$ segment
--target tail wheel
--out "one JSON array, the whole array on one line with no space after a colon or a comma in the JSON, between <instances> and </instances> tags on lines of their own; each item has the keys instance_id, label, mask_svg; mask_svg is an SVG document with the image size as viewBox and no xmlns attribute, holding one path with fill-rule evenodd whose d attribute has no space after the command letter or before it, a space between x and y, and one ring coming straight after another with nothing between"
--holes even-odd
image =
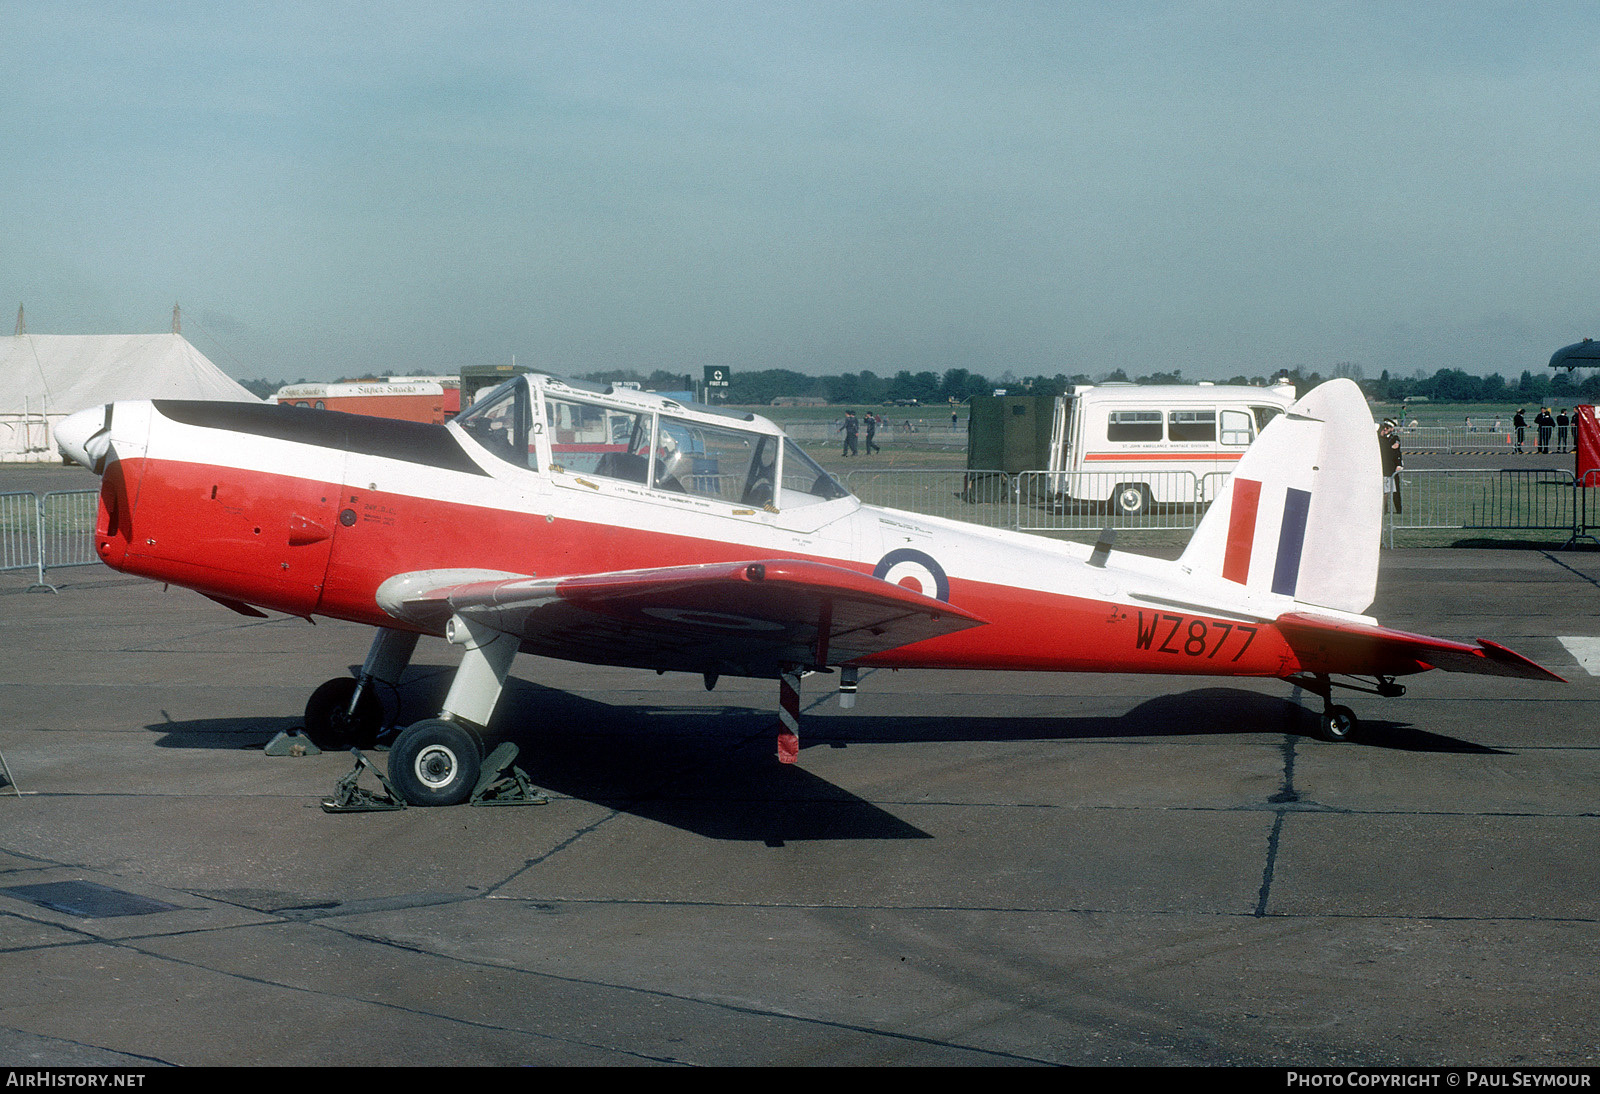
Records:
<instances>
[{"instance_id":1,"label":"tail wheel","mask_svg":"<svg viewBox=\"0 0 1600 1094\"><path fill-rule=\"evenodd\" d=\"M1118 514L1125 516L1138 516L1148 513L1151 507L1151 498L1148 486L1142 483L1125 483L1117 486L1112 495L1113 507Z\"/></svg>"},{"instance_id":2,"label":"tail wheel","mask_svg":"<svg viewBox=\"0 0 1600 1094\"><path fill-rule=\"evenodd\" d=\"M331 750L358 747L365 749L373 747L384 720L383 706L371 687L364 689L352 715L349 707L359 681L353 678L335 678L324 683L313 692L307 703L305 714L306 733L320 749Z\"/></svg>"},{"instance_id":3,"label":"tail wheel","mask_svg":"<svg viewBox=\"0 0 1600 1094\"><path fill-rule=\"evenodd\" d=\"M1341 743L1354 739L1359 729L1359 721L1351 709L1341 705L1335 705L1328 708L1321 718L1321 735L1325 740L1335 743Z\"/></svg>"},{"instance_id":4,"label":"tail wheel","mask_svg":"<svg viewBox=\"0 0 1600 1094\"><path fill-rule=\"evenodd\" d=\"M452 805L466 800L475 788L480 775L481 755L477 738L458 724L440 719L431 719L413 724L401 733L390 750L388 764L390 781L409 804L420 806Z\"/></svg>"}]
</instances>

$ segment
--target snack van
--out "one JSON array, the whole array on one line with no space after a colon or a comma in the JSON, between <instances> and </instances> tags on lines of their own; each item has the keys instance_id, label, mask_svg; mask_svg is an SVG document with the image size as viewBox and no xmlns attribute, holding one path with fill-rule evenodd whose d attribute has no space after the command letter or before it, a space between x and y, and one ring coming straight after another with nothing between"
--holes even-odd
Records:
<instances>
[{"instance_id":1,"label":"snack van","mask_svg":"<svg viewBox=\"0 0 1600 1094\"><path fill-rule=\"evenodd\" d=\"M1118 514L1134 515L1148 512L1153 504L1211 502L1239 458L1271 419L1284 412L1295 400L1295 388L1286 380L1267 387L1210 384L1168 385L1101 384L1076 386L1072 394L1055 400L1050 449L1051 493L1062 501L1103 502Z\"/></svg>"},{"instance_id":2,"label":"snack van","mask_svg":"<svg viewBox=\"0 0 1600 1094\"><path fill-rule=\"evenodd\" d=\"M454 377L443 380L394 378L380 381L293 384L282 387L271 398L278 404L325 409L385 418L416 421L438 424L454 417L459 408L459 389Z\"/></svg>"}]
</instances>

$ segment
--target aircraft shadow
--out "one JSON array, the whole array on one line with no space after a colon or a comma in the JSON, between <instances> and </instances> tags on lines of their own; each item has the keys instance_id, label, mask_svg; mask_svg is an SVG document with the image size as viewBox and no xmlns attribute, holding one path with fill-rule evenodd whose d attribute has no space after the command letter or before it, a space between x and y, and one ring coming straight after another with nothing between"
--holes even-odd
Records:
<instances>
[{"instance_id":1,"label":"aircraft shadow","mask_svg":"<svg viewBox=\"0 0 1600 1094\"><path fill-rule=\"evenodd\" d=\"M773 714L740 706L662 707L617 706L515 679L509 681L493 734L519 746L518 764L535 784L551 792L583 800L714 839L782 843L786 841L927 839L926 832L798 765L780 765L775 756L776 720ZM406 704L419 697L407 687Z\"/></svg>"},{"instance_id":2,"label":"aircraft shadow","mask_svg":"<svg viewBox=\"0 0 1600 1094\"><path fill-rule=\"evenodd\" d=\"M899 716L888 712L890 696L863 694L854 713L843 717L833 700L811 707L801 718L801 750L814 747L846 747L851 743L893 743L983 741L1070 740L1133 737L1172 737L1229 734L1287 734L1320 740L1315 698L1304 707L1287 697L1227 686L1207 686L1153 697L1116 716ZM531 742L550 722L550 712L566 709L570 722L608 724L638 708L618 707L511 676L496 718L495 730L510 737L511 726L523 726ZM689 735L700 739L710 732L725 745L728 733L754 733L754 746L764 754L774 750L775 711L713 703L710 694L705 708L669 708L652 712L652 717L689 714ZM1507 754L1504 750L1418 728L1410 723L1363 716L1355 746L1432 753ZM410 668L402 685L404 706L400 726L438 711L452 679L452 667L420 665ZM651 722L657 734L675 728ZM748 720L741 729L733 720L741 717Z\"/></svg>"},{"instance_id":3,"label":"aircraft shadow","mask_svg":"<svg viewBox=\"0 0 1600 1094\"><path fill-rule=\"evenodd\" d=\"M171 720L149 724L144 728L162 734L155 743L158 748L189 749L237 750L260 749L280 732L287 732L303 727L304 717L297 715L292 717L264 717L193 719L180 722Z\"/></svg>"},{"instance_id":4,"label":"aircraft shadow","mask_svg":"<svg viewBox=\"0 0 1600 1094\"><path fill-rule=\"evenodd\" d=\"M802 743L844 745L855 742L1068 740L1266 734L1300 736L1319 740L1319 715L1287 698L1232 687L1205 687L1150 698L1122 714L1111 716L1033 716L947 717L870 715L876 697L866 696L859 701L863 710L850 718L828 718L826 708L820 708L803 722ZM1408 723L1363 717L1360 737L1351 746L1421 752L1498 754L1501 750L1423 730Z\"/></svg>"},{"instance_id":5,"label":"aircraft shadow","mask_svg":"<svg viewBox=\"0 0 1600 1094\"><path fill-rule=\"evenodd\" d=\"M927 839L929 834L797 765L780 765L775 758L775 716L746 707L652 708L616 706L512 678L508 680L489 741L510 740L520 748L516 762L541 789L716 839L781 844L785 841ZM168 720L148 725L162 748L260 748L276 734L303 726L303 717ZM453 673L452 667L420 665L409 669L397 695L384 700L401 725L432 715L442 704Z\"/></svg>"},{"instance_id":6,"label":"aircraft shadow","mask_svg":"<svg viewBox=\"0 0 1600 1094\"><path fill-rule=\"evenodd\" d=\"M780 765L775 758L776 715L744 705L669 706L614 705L512 677L508 681L491 736L518 744L517 764L544 790L717 839L776 843L805 840L929 838L927 833L808 771L804 764ZM1316 736L1316 715L1285 698L1229 687L1210 687L1154 697L1116 716L983 717L873 714L874 698L887 708L888 697L862 697L862 707L844 716L829 702L802 717L801 749L846 748L853 744L897 744L1266 735ZM167 748L258 748L275 734L301 725L302 718L217 718L152 724ZM1444 753L1498 753L1495 749L1390 721L1366 720L1361 741L1340 747ZM393 703L403 725L430 715L441 706L451 678L449 667L418 665L409 670Z\"/></svg>"}]
</instances>

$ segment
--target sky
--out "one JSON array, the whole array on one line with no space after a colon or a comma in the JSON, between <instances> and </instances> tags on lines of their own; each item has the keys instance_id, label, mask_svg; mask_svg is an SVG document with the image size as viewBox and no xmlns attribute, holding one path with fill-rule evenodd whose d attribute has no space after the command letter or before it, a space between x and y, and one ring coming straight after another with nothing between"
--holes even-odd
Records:
<instances>
[{"instance_id":1,"label":"sky","mask_svg":"<svg viewBox=\"0 0 1600 1094\"><path fill-rule=\"evenodd\" d=\"M1516 377L1583 336L1599 336L1600 5L1589 3L808 2L356 3L76 3L0 0L7 75L0 98L0 307L24 306L30 334L163 332L181 303L185 336L236 378L326 379L511 362L572 376L604 370L792 369L813 375L966 369L986 376L1173 371L1193 380L1354 365L1369 377L1451 368Z\"/></svg>"}]
</instances>

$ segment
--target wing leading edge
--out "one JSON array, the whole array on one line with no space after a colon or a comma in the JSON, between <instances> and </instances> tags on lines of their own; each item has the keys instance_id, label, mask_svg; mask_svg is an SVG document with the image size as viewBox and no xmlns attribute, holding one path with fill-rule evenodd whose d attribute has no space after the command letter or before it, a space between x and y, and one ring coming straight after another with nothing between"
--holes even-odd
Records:
<instances>
[{"instance_id":1,"label":"wing leading edge","mask_svg":"<svg viewBox=\"0 0 1600 1094\"><path fill-rule=\"evenodd\" d=\"M545 579L490 571L424 571L392 577L378 589L378 603L394 618L435 632L455 613L519 637L524 652L586 662L733 675L776 676L786 665L818 666L841 663L982 624L986 621L949 604L855 571L808 561L781 559L626 571Z\"/></svg>"},{"instance_id":2,"label":"wing leading edge","mask_svg":"<svg viewBox=\"0 0 1600 1094\"><path fill-rule=\"evenodd\" d=\"M1399 676L1435 669L1446 671L1563 682L1562 678L1516 652L1489 640L1479 639L1475 645L1408 633L1377 626L1340 621L1296 611L1279 617L1275 624L1307 671L1340 674Z\"/></svg>"}]
</instances>

